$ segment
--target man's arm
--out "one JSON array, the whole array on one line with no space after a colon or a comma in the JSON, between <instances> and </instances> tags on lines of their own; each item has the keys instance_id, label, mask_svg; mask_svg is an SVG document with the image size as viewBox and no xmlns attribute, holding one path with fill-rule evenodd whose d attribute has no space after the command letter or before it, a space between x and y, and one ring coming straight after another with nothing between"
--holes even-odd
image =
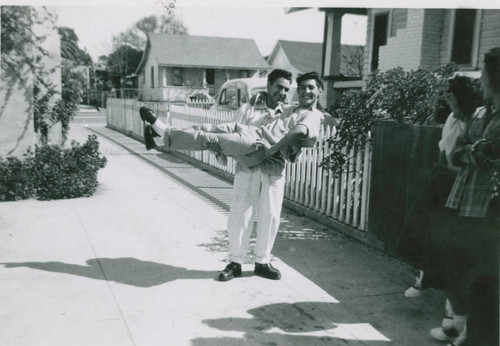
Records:
<instances>
[{"instance_id":1,"label":"man's arm","mask_svg":"<svg viewBox=\"0 0 500 346\"><path fill-rule=\"evenodd\" d=\"M300 141L306 137L308 133L308 129L305 125L299 124L285 135L280 141L273 145L269 148L266 148L266 155L271 156L285 148L293 144L300 143Z\"/></svg>"},{"instance_id":2,"label":"man's arm","mask_svg":"<svg viewBox=\"0 0 500 346\"><path fill-rule=\"evenodd\" d=\"M272 155L276 153L289 146L293 146L301 148L304 146L304 140L309 139L307 138L316 140L319 135L320 130L323 117L322 113L316 110L317 111L311 111L289 132L279 141L275 144L268 148L268 154Z\"/></svg>"}]
</instances>

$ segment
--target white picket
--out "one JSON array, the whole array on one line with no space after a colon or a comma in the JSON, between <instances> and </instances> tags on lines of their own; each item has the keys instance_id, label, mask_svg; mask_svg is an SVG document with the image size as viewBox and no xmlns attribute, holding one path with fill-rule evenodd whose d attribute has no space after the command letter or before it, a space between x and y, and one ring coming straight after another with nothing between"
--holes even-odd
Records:
<instances>
[{"instance_id":1,"label":"white picket","mask_svg":"<svg viewBox=\"0 0 500 346\"><path fill-rule=\"evenodd\" d=\"M348 173L348 175L345 186L346 186L346 195L345 214L345 218L344 222L350 224L351 224L351 215L353 200L352 192L353 184L354 174L353 170L355 169L354 165L355 161L351 159L350 167ZM353 158L354 156L354 147L349 148L349 157Z\"/></svg>"}]
</instances>

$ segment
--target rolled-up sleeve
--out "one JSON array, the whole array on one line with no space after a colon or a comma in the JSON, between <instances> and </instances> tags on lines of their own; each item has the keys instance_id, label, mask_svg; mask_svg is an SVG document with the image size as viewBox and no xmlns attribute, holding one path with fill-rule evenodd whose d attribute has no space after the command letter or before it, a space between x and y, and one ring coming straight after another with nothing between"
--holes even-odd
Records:
<instances>
[{"instance_id":1,"label":"rolled-up sleeve","mask_svg":"<svg viewBox=\"0 0 500 346\"><path fill-rule=\"evenodd\" d=\"M322 113L316 110L310 111L296 124L301 125L306 126L307 130L306 138L302 140L307 143L308 146L312 146L319 136L324 117Z\"/></svg>"}]
</instances>

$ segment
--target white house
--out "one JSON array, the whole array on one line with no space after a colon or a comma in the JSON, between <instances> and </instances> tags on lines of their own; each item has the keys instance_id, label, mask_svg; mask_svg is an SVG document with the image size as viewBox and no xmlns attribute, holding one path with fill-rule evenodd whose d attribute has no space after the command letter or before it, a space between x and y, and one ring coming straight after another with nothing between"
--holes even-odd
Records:
<instances>
[{"instance_id":1,"label":"white house","mask_svg":"<svg viewBox=\"0 0 500 346\"><path fill-rule=\"evenodd\" d=\"M262 57L253 39L163 34L149 34L147 44L141 61L137 70L139 94L139 99L151 101L184 101L187 97L199 94L214 95L226 80L238 78L258 77L261 70L269 70L270 66Z\"/></svg>"}]
</instances>

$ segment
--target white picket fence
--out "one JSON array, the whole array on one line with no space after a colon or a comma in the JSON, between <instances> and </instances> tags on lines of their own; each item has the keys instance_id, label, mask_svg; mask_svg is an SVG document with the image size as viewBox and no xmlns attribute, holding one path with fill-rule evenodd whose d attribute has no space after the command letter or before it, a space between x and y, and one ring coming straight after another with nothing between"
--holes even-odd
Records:
<instances>
[{"instance_id":1,"label":"white picket fence","mask_svg":"<svg viewBox=\"0 0 500 346\"><path fill-rule=\"evenodd\" d=\"M331 128L323 128L316 144L311 148L305 148L295 164L286 163L286 172L285 198L303 207L347 225L360 231L366 231L367 227L369 190L369 181L371 161L371 147L368 142L363 149L355 153L354 149L343 148L343 152L353 159L349 162L350 172L341 174L336 177L333 172L320 166L323 159L331 153L327 140L331 135ZM170 105L159 103L143 102L132 100L110 99L108 103L108 124L117 129L142 137L143 125L138 115L138 109L144 105L153 109L164 120L179 128L184 128L194 124L208 123L217 124L231 121L234 116L233 112L221 111L189 107L185 105ZM227 165L221 164L212 153L205 151L183 151L182 153L192 158L226 173L235 174L236 163L232 158L228 158Z\"/></svg>"},{"instance_id":2,"label":"white picket fence","mask_svg":"<svg viewBox=\"0 0 500 346\"><path fill-rule=\"evenodd\" d=\"M189 98L185 104L191 107L196 108L209 109L214 105L214 101L212 100L203 100L199 99L191 100Z\"/></svg>"},{"instance_id":3,"label":"white picket fence","mask_svg":"<svg viewBox=\"0 0 500 346\"><path fill-rule=\"evenodd\" d=\"M139 116L139 111L140 107L145 106L151 108L164 122L168 122L168 103L140 101L133 99L125 99L109 98L106 105L107 111L107 125L128 134L143 138L143 123Z\"/></svg>"}]
</instances>

